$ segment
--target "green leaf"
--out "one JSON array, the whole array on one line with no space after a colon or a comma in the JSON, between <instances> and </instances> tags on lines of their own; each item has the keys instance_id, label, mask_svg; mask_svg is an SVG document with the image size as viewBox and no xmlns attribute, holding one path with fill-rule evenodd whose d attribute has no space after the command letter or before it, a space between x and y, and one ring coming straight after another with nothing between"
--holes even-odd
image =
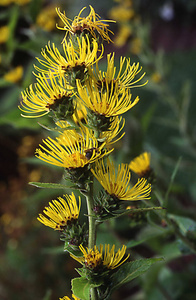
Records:
<instances>
[{"instance_id":1,"label":"green leaf","mask_svg":"<svg viewBox=\"0 0 196 300\"><path fill-rule=\"evenodd\" d=\"M78 277L80 278L74 278L72 281L72 290L73 294L82 300L90 300L90 292L91 286L89 282L86 278Z\"/></svg>"},{"instance_id":2,"label":"green leaf","mask_svg":"<svg viewBox=\"0 0 196 300\"><path fill-rule=\"evenodd\" d=\"M161 207L150 207L146 208L142 208L132 209L128 209L124 212L121 214L120 215L120 216L126 214L131 213L135 213L146 212L156 210L162 210L165 208Z\"/></svg>"},{"instance_id":3,"label":"green leaf","mask_svg":"<svg viewBox=\"0 0 196 300\"><path fill-rule=\"evenodd\" d=\"M166 263L172 260L181 256L182 254L179 248L179 243L176 239L174 242L170 242L166 244L162 245L161 249L160 250L161 255L163 255Z\"/></svg>"},{"instance_id":4,"label":"green leaf","mask_svg":"<svg viewBox=\"0 0 196 300\"><path fill-rule=\"evenodd\" d=\"M81 257L83 255L81 251L79 250L74 250L74 249L70 247L68 242L65 242L64 247L64 251L66 251L77 257Z\"/></svg>"},{"instance_id":5,"label":"green leaf","mask_svg":"<svg viewBox=\"0 0 196 300\"><path fill-rule=\"evenodd\" d=\"M163 258L152 258L150 259L144 259L136 260L132 262L127 263L121 266L119 270L116 272L114 274L111 279L112 283L112 290L119 288L122 285L129 282L139 276L146 272L150 267L152 265L157 262L159 262L163 260Z\"/></svg>"},{"instance_id":6,"label":"green leaf","mask_svg":"<svg viewBox=\"0 0 196 300\"><path fill-rule=\"evenodd\" d=\"M70 189L71 187L66 186L66 185L54 183L49 183L33 182L29 182L30 185L40 188L44 188L57 189Z\"/></svg>"},{"instance_id":7,"label":"green leaf","mask_svg":"<svg viewBox=\"0 0 196 300\"><path fill-rule=\"evenodd\" d=\"M179 157L179 158L173 171L171 177L169 185L167 190L166 193L163 205L165 207L167 207L169 195L173 184L175 178L179 168L182 158L183 157Z\"/></svg>"},{"instance_id":8,"label":"green leaf","mask_svg":"<svg viewBox=\"0 0 196 300\"><path fill-rule=\"evenodd\" d=\"M7 114L9 113L13 110L11 109L15 109L17 105L17 100L20 93L20 88L17 86L13 84L8 83L9 87L1 97L0 108L0 114L2 118L4 118L6 113ZM20 114L19 110L18 109L18 119Z\"/></svg>"},{"instance_id":9,"label":"green leaf","mask_svg":"<svg viewBox=\"0 0 196 300\"><path fill-rule=\"evenodd\" d=\"M8 23L9 29L9 38L7 42L7 47L8 51L7 52L9 53L13 51L15 47L15 40L14 36L16 27L19 17L19 15L20 11L18 6L13 6L9 11L9 25Z\"/></svg>"},{"instance_id":10,"label":"green leaf","mask_svg":"<svg viewBox=\"0 0 196 300\"><path fill-rule=\"evenodd\" d=\"M196 226L196 221L193 220L187 217L178 216L173 214L168 214L168 216L170 219L175 221L178 225L181 231L184 235L188 232L187 231Z\"/></svg>"},{"instance_id":11,"label":"green leaf","mask_svg":"<svg viewBox=\"0 0 196 300\"><path fill-rule=\"evenodd\" d=\"M88 281L89 280L83 277L78 277L80 278L76 278L72 279L72 290L73 294L82 300L90 300L90 289L93 288L100 286L100 284L93 284Z\"/></svg>"},{"instance_id":12,"label":"green leaf","mask_svg":"<svg viewBox=\"0 0 196 300\"><path fill-rule=\"evenodd\" d=\"M44 300L50 300L51 298L52 292L49 288L49 290L47 290L45 295L43 299Z\"/></svg>"},{"instance_id":13,"label":"green leaf","mask_svg":"<svg viewBox=\"0 0 196 300\"><path fill-rule=\"evenodd\" d=\"M16 97L13 93L13 98L9 98L9 95L8 97L9 101L8 102L4 107L4 105L0 106L2 107L1 112L2 114L0 120L0 125L3 124L9 124L17 128L24 128L34 130L36 130L40 128L37 122L29 122L29 119L21 117L19 109L17 108L14 109L12 106L12 101L15 102L14 106L15 104L16 106ZM6 109L6 111L3 110ZM1 86L1 81L0 84ZM17 94L18 96L18 93Z\"/></svg>"},{"instance_id":14,"label":"green leaf","mask_svg":"<svg viewBox=\"0 0 196 300\"><path fill-rule=\"evenodd\" d=\"M34 22L36 22L36 19L41 10L42 6L42 1L38 0L34 0L34 1L30 3L29 12L30 15Z\"/></svg>"},{"instance_id":15,"label":"green leaf","mask_svg":"<svg viewBox=\"0 0 196 300\"><path fill-rule=\"evenodd\" d=\"M158 237L162 235L166 235L169 234L170 230L171 229L164 229L160 228L160 229L154 227L154 228L150 226L151 227L148 227L144 228L143 232L138 236L137 240L133 240L133 239L128 242L126 246L129 248L134 247L150 240L151 239Z\"/></svg>"},{"instance_id":16,"label":"green leaf","mask_svg":"<svg viewBox=\"0 0 196 300\"><path fill-rule=\"evenodd\" d=\"M49 131L59 131L59 128L57 127L53 127L47 126L43 124L42 124L39 122L37 123L43 128Z\"/></svg>"},{"instance_id":17,"label":"green leaf","mask_svg":"<svg viewBox=\"0 0 196 300\"><path fill-rule=\"evenodd\" d=\"M157 104L154 103L153 105L149 107L149 108L143 116L141 120L141 123L144 133L146 132L152 119L154 114L157 107Z\"/></svg>"},{"instance_id":18,"label":"green leaf","mask_svg":"<svg viewBox=\"0 0 196 300\"><path fill-rule=\"evenodd\" d=\"M110 215L104 216L102 217L101 221L114 218L117 218L124 215L131 213L136 213L147 212L155 210L162 210L165 208L161 207L150 207L146 208L141 208L131 209L127 209L122 212L122 210L120 211L121 210L112 213L110 212L109 211Z\"/></svg>"}]
</instances>

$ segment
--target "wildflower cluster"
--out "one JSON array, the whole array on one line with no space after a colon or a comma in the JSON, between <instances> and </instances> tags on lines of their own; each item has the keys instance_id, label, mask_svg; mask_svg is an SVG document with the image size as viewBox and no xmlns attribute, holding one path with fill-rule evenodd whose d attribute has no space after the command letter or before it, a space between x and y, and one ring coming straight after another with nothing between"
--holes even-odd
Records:
<instances>
[{"instance_id":1,"label":"wildflower cluster","mask_svg":"<svg viewBox=\"0 0 196 300\"><path fill-rule=\"evenodd\" d=\"M86 199L88 220L88 230L85 224L81 225L79 221L80 208L82 200L74 194L61 196L50 202L38 219L43 224L61 233L61 238L65 243L65 250L69 252L74 259L82 264L82 268L77 270L82 280L72 282L73 299L84 299L84 285L88 289L91 299L109 299L111 293L114 288L113 282L118 277L117 273L129 256L125 254L126 247L125 245L115 253L115 246L105 245L96 246L96 225L106 219L126 213L125 202L150 199L151 185L145 176L140 176L137 183L131 183L131 175L129 168L143 175L145 170L140 167L141 160L129 164L119 164L117 168L109 156L115 149L111 146L125 135L123 131L125 121L121 115L135 106L139 100L138 95L134 100L131 88L143 86L146 82L140 82L145 74L139 64L131 64L130 59L120 57L119 71L115 70L115 53L107 54L107 67L105 72L99 69L99 61L103 59L104 48L103 41L112 42L109 36L111 32L108 28L108 20L101 20L100 16L96 13L91 5L88 17L81 16L85 8L83 8L72 22L59 8L55 10L65 26L57 28L65 31L61 50L53 43L49 43L41 52L41 58L37 58L38 64L35 65L35 73L36 83L27 88L22 94L22 101L19 107L24 117L35 118L48 114L54 119L54 130L59 136L46 138L36 151L36 157L45 162L59 167L64 168L65 189L68 181L71 182L71 187L77 190ZM102 188L100 193L95 195L93 185L96 178ZM148 169L149 159L144 165L144 169ZM60 299L70 299L66 296ZM79 284L81 289L75 287Z\"/></svg>"}]
</instances>

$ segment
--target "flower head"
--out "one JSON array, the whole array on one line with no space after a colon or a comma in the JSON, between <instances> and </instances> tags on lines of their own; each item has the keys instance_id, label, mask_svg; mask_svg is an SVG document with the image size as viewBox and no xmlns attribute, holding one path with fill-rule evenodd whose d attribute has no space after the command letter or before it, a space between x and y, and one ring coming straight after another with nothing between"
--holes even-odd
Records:
<instances>
[{"instance_id":1,"label":"flower head","mask_svg":"<svg viewBox=\"0 0 196 300\"><path fill-rule=\"evenodd\" d=\"M6 42L7 42L7 41L9 38L10 34L10 30L8 26L1 26L0 29L0 44L2 44Z\"/></svg>"},{"instance_id":2,"label":"flower head","mask_svg":"<svg viewBox=\"0 0 196 300\"><path fill-rule=\"evenodd\" d=\"M102 141L106 142L106 146L112 145L113 144L120 140L125 134L125 132L124 132L119 136L120 133L124 127L125 123L125 119L124 118L121 125L121 123L122 117L115 117L113 121L111 122L110 126L107 131L104 131L101 133L100 140L104 140Z\"/></svg>"},{"instance_id":3,"label":"flower head","mask_svg":"<svg viewBox=\"0 0 196 300\"><path fill-rule=\"evenodd\" d=\"M54 43L52 43L52 47L49 42L45 49L42 49L41 55L42 55L44 59L37 58L38 62L45 68L43 70L39 67L35 66L36 70L42 73L48 73L50 69L55 75L59 75L63 76L67 72L84 73L87 67L95 63L102 57L103 51L103 46L99 56L97 56L98 50L98 43L94 39L91 45L88 37L86 40L83 36L82 39L77 38L77 42L78 46L77 50L76 50L72 41L71 40L63 42L64 57L56 47Z\"/></svg>"},{"instance_id":4,"label":"flower head","mask_svg":"<svg viewBox=\"0 0 196 300\"><path fill-rule=\"evenodd\" d=\"M142 47L142 42L141 38L137 37L136 37L132 39L131 44L130 51L133 55L137 55L141 53Z\"/></svg>"},{"instance_id":5,"label":"flower head","mask_svg":"<svg viewBox=\"0 0 196 300\"><path fill-rule=\"evenodd\" d=\"M55 29L56 21L56 16L57 18L54 5L49 5L45 7L44 7L38 15L36 21L37 25L41 27L43 29L47 31L51 31Z\"/></svg>"},{"instance_id":6,"label":"flower head","mask_svg":"<svg viewBox=\"0 0 196 300\"><path fill-rule=\"evenodd\" d=\"M106 145L103 142L100 147L97 140L94 136L91 130L83 128L80 133L80 138L73 142L73 134L66 130L60 137L55 140L50 137L43 141L45 146L40 145L40 149L36 149L36 157L50 164L69 169L79 168L83 167L88 164L92 163L98 159L101 158L112 151L113 149L109 151L104 151L103 148ZM77 133L75 131L75 136Z\"/></svg>"},{"instance_id":7,"label":"flower head","mask_svg":"<svg viewBox=\"0 0 196 300\"><path fill-rule=\"evenodd\" d=\"M17 83L18 82L22 79L23 73L23 68L22 66L18 66L16 67L5 74L3 77L6 81L13 83Z\"/></svg>"},{"instance_id":8,"label":"flower head","mask_svg":"<svg viewBox=\"0 0 196 300\"><path fill-rule=\"evenodd\" d=\"M130 24L122 24L120 27L118 32L114 40L115 44L116 47L120 47L124 46L127 42L129 37L130 37L132 33L132 28L128 25Z\"/></svg>"},{"instance_id":9,"label":"flower head","mask_svg":"<svg viewBox=\"0 0 196 300\"><path fill-rule=\"evenodd\" d=\"M83 257L76 257L72 255L71 256L82 264L86 266L86 268L93 270L97 269L104 266L108 269L114 269L118 267L122 264L128 259L129 255L125 258L124 257L126 250L126 246L123 245L122 249L119 249L116 253L115 250L115 246L114 244L110 250L110 245L105 245L104 254L103 251L103 246L101 243L100 247L100 251L96 245L95 247L91 249L87 248L86 249L81 245L80 244L79 248L83 254Z\"/></svg>"},{"instance_id":10,"label":"flower head","mask_svg":"<svg viewBox=\"0 0 196 300\"><path fill-rule=\"evenodd\" d=\"M149 172L151 168L150 167L150 162L151 154L147 152L145 152L143 153L131 161L129 165L129 169L130 169L141 177L146 177L145 175Z\"/></svg>"},{"instance_id":11,"label":"flower head","mask_svg":"<svg viewBox=\"0 0 196 300\"><path fill-rule=\"evenodd\" d=\"M7 6L11 4L12 2L12 0L2 0L1 2L1 6Z\"/></svg>"},{"instance_id":12,"label":"flower head","mask_svg":"<svg viewBox=\"0 0 196 300\"><path fill-rule=\"evenodd\" d=\"M75 108L74 112L72 116L72 119L64 120L58 120L56 123L56 125L62 129L66 129L67 131L67 127L71 126L75 127L80 124L87 124L87 112L86 107L80 102L79 104L78 102L73 104L75 105L74 108ZM71 134L71 131L70 132ZM73 131L72 132L73 134Z\"/></svg>"},{"instance_id":13,"label":"flower head","mask_svg":"<svg viewBox=\"0 0 196 300\"><path fill-rule=\"evenodd\" d=\"M112 117L117 116L124 113L136 105L139 100L138 96L134 101L130 101L132 96L130 90L131 89L124 89L120 95L116 85L112 81L110 85L106 85L106 89L100 91L98 87L91 82L90 78L86 83L86 90L78 80L77 83L78 93L84 104L92 111L103 116L108 117Z\"/></svg>"},{"instance_id":14,"label":"flower head","mask_svg":"<svg viewBox=\"0 0 196 300\"><path fill-rule=\"evenodd\" d=\"M97 63L96 66L96 70L94 73L95 81L97 81L96 84L102 88L105 87L110 86L113 81L113 86L116 86L119 93L122 92L124 88L132 88L144 86L147 82L147 81L144 83L138 84L146 74L145 72L138 77L137 75L141 72L142 69L143 68L139 66L139 63L135 64L134 62L131 66L130 60L125 57L120 57L119 71L117 72L116 68L114 63L115 53L111 54L111 53L107 55L107 68L106 72L99 70L98 65Z\"/></svg>"},{"instance_id":15,"label":"flower head","mask_svg":"<svg viewBox=\"0 0 196 300\"><path fill-rule=\"evenodd\" d=\"M105 23L108 22L114 22L116 21L108 20L100 20L100 15L96 14L92 6L90 4L90 12L88 16L86 17L81 17L82 12L87 8L85 7L80 10L79 14L75 17L73 21L67 18L65 12L64 13L60 12L60 8L56 9L57 13L63 22L64 23L64 27L62 28L57 26L58 29L65 30L66 32L63 42L65 42L68 33L71 35L82 36L89 33L93 38L96 38L96 31L102 38L102 39L108 41L106 42L111 42L111 40L108 33L112 33L113 35L113 32L108 29L108 24Z\"/></svg>"},{"instance_id":16,"label":"flower head","mask_svg":"<svg viewBox=\"0 0 196 300\"><path fill-rule=\"evenodd\" d=\"M129 21L135 14L135 13L132 7L131 6L131 1L121 1L120 5L119 5L112 7L112 8L109 13L111 17L117 21L122 22L122 19L124 23L125 22Z\"/></svg>"},{"instance_id":17,"label":"flower head","mask_svg":"<svg viewBox=\"0 0 196 300\"><path fill-rule=\"evenodd\" d=\"M73 119L75 123L77 123L82 122L87 123L87 110L85 106L84 106L82 102L77 102L77 104L75 112L73 116Z\"/></svg>"},{"instance_id":18,"label":"flower head","mask_svg":"<svg viewBox=\"0 0 196 300\"><path fill-rule=\"evenodd\" d=\"M72 300L67 296L62 297L64 298L59 298L59 300ZM72 294L72 296L73 300L81 300L79 298Z\"/></svg>"},{"instance_id":19,"label":"flower head","mask_svg":"<svg viewBox=\"0 0 196 300\"><path fill-rule=\"evenodd\" d=\"M118 166L117 172L116 173L114 163L107 159L107 163L106 168L102 159L95 163L95 168L91 170L93 174L104 188L106 192L110 195L115 199L122 200L127 200L132 201L150 199L151 185L147 184L147 180L143 178L138 180L138 181L132 188L130 185L130 181L131 175L129 171L128 165L122 164Z\"/></svg>"},{"instance_id":20,"label":"flower head","mask_svg":"<svg viewBox=\"0 0 196 300\"><path fill-rule=\"evenodd\" d=\"M29 89L26 89L26 91L22 92L22 101L19 107L20 110L27 114L22 116L29 117L40 117L48 113L52 110L56 110L60 105L63 105L64 114L69 113L70 106L73 114L73 106L71 102L74 94L71 91L65 79L55 76L51 72L47 75L42 73L37 75L37 82L34 86L30 85Z\"/></svg>"},{"instance_id":21,"label":"flower head","mask_svg":"<svg viewBox=\"0 0 196 300\"><path fill-rule=\"evenodd\" d=\"M45 207L44 212L43 210L44 216L43 214L39 214L38 220L46 226L53 228L55 230L63 230L63 228L77 220L79 215L81 203L81 200L79 196L79 207L78 205L75 196L72 191L72 195L65 195L66 200L61 197L56 198L59 200L54 200L50 202L48 207Z\"/></svg>"}]
</instances>

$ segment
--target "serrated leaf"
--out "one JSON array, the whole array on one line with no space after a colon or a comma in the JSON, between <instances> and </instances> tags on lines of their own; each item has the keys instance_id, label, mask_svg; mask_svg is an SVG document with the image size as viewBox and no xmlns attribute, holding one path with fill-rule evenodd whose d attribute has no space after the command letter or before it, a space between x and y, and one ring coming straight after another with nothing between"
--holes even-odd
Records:
<instances>
[{"instance_id":1,"label":"serrated leaf","mask_svg":"<svg viewBox=\"0 0 196 300\"><path fill-rule=\"evenodd\" d=\"M60 189L69 189L72 187L65 186L67 185L53 183L49 183L33 182L29 182L30 185L40 188Z\"/></svg>"},{"instance_id":2,"label":"serrated leaf","mask_svg":"<svg viewBox=\"0 0 196 300\"><path fill-rule=\"evenodd\" d=\"M121 266L119 270L115 273L114 274L111 279L112 283L112 290L114 290L118 288L122 285L129 282L139 276L146 272L150 267L153 264L157 262L159 262L163 260L163 258L153 258L149 259L144 259L136 260L132 262L127 263Z\"/></svg>"}]
</instances>

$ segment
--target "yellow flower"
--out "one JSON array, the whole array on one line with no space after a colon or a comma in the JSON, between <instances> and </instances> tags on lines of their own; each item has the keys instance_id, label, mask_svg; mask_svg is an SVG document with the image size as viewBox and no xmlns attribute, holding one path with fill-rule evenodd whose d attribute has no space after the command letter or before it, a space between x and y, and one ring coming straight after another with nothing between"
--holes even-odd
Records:
<instances>
[{"instance_id":1,"label":"yellow flower","mask_svg":"<svg viewBox=\"0 0 196 300\"><path fill-rule=\"evenodd\" d=\"M115 143L121 139L125 134L125 132L123 133L118 137L117 137L124 127L125 123L125 119L123 119L122 124L121 126L121 123L122 117L115 117L115 118L111 124L108 130L109 131L104 131L101 133L100 140L104 141L106 143L106 147L111 145Z\"/></svg>"},{"instance_id":2,"label":"yellow flower","mask_svg":"<svg viewBox=\"0 0 196 300\"><path fill-rule=\"evenodd\" d=\"M44 30L48 31L52 31L56 26L56 15L55 6L53 5L49 5L42 10L37 17L36 21L37 25L44 29Z\"/></svg>"},{"instance_id":3,"label":"yellow flower","mask_svg":"<svg viewBox=\"0 0 196 300\"><path fill-rule=\"evenodd\" d=\"M114 163L107 159L107 164L105 168L103 160L96 161L95 168L91 170L93 174L107 192L109 194L115 199L122 200L127 200L132 201L150 199L151 185L147 183L147 180L143 178L139 179L137 183L133 187L129 186L130 182L131 175L129 171L128 165L124 164L119 165L116 173Z\"/></svg>"},{"instance_id":4,"label":"yellow flower","mask_svg":"<svg viewBox=\"0 0 196 300\"><path fill-rule=\"evenodd\" d=\"M104 266L108 269L114 269L118 267L122 264L128 259L129 255L124 259L123 260L126 250L126 246L123 245L122 249L120 249L115 254L115 246L114 244L110 250L110 244L106 244L104 254L103 251L103 246L104 245L100 244L100 249L96 246L95 245L93 249L86 248L86 249L81 245L80 244L79 248L83 254L83 257L76 257L73 255L70 256L73 258L90 269L94 269L100 266Z\"/></svg>"},{"instance_id":5,"label":"yellow flower","mask_svg":"<svg viewBox=\"0 0 196 300\"><path fill-rule=\"evenodd\" d=\"M92 75L95 79L95 80L100 87L108 86L112 85L112 82L117 89L119 93L123 92L124 88L132 88L144 86L148 82L146 81L145 83L137 84L144 77L146 73L145 72L137 78L137 75L141 72L142 68L143 67L139 67L139 63L135 64L134 62L131 66L130 59L125 57L120 57L119 71L117 72L114 59L115 57L115 53L111 54L111 53L107 55L107 68L106 72L101 72L103 71L99 70L98 65L96 65L96 70L94 73L94 77L92 73Z\"/></svg>"},{"instance_id":6,"label":"yellow flower","mask_svg":"<svg viewBox=\"0 0 196 300\"><path fill-rule=\"evenodd\" d=\"M151 76L152 81L156 83L159 83L161 81L161 77L162 78L160 73L156 72L154 72Z\"/></svg>"},{"instance_id":7,"label":"yellow flower","mask_svg":"<svg viewBox=\"0 0 196 300\"><path fill-rule=\"evenodd\" d=\"M81 135L75 130L64 130L63 134L61 134L58 138L57 137L58 143L64 147L72 147L78 140L78 142L82 141ZM64 128L66 128L68 125L67 121L66 123L65 121L66 125ZM69 136L69 139L66 137Z\"/></svg>"},{"instance_id":8,"label":"yellow flower","mask_svg":"<svg viewBox=\"0 0 196 300\"><path fill-rule=\"evenodd\" d=\"M13 2L17 4L22 6L27 4L32 1L30 0L13 0Z\"/></svg>"},{"instance_id":9,"label":"yellow flower","mask_svg":"<svg viewBox=\"0 0 196 300\"><path fill-rule=\"evenodd\" d=\"M3 78L8 81L13 83L17 83L18 82L22 79L23 73L23 67L21 66L17 66L17 67L13 69L7 73L5 74Z\"/></svg>"},{"instance_id":10,"label":"yellow flower","mask_svg":"<svg viewBox=\"0 0 196 300\"><path fill-rule=\"evenodd\" d=\"M72 300L67 296L62 297L64 298L59 298L59 300ZM81 299L72 294L72 296L73 300L79 300Z\"/></svg>"},{"instance_id":11,"label":"yellow flower","mask_svg":"<svg viewBox=\"0 0 196 300\"><path fill-rule=\"evenodd\" d=\"M76 220L77 220L79 215L81 203L81 199L79 196L79 207L78 205L75 196L72 191L72 195L65 195L63 196L67 199L66 200L61 197L56 198L59 200L54 200L50 202L48 207L45 207L44 212L43 210L44 215L40 214L39 215L38 220L46 226L50 227L55 230L63 230L63 228L70 224Z\"/></svg>"},{"instance_id":12,"label":"yellow flower","mask_svg":"<svg viewBox=\"0 0 196 300\"><path fill-rule=\"evenodd\" d=\"M108 29L108 24L105 23L108 22L114 22L116 21L108 20L100 20L100 15L96 14L92 6L90 4L90 12L88 16L86 17L81 17L82 12L87 8L85 7L80 10L79 14L75 17L73 21L67 18L65 12L61 13L59 8L55 10L57 11L57 13L63 22L64 23L64 27L62 28L57 26L58 29L65 30L66 32L63 42L65 42L68 33L71 35L75 35L80 36L81 34L85 34L89 33L93 36L92 37L96 39L96 35L95 31L99 32L98 33L102 38L102 39L108 41L106 42L111 42L111 40L109 36L109 33L114 33Z\"/></svg>"},{"instance_id":13,"label":"yellow flower","mask_svg":"<svg viewBox=\"0 0 196 300\"><path fill-rule=\"evenodd\" d=\"M59 300L72 300L67 296L62 297L64 298L59 298ZM73 300L79 300L81 299L72 294L72 296Z\"/></svg>"},{"instance_id":14,"label":"yellow flower","mask_svg":"<svg viewBox=\"0 0 196 300\"><path fill-rule=\"evenodd\" d=\"M72 116L72 118L75 126L76 125L81 124L81 121L83 124L87 124L87 112L86 107L80 102L74 103L76 106L75 105L75 110ZM56 122L56 125L63 129L65 129L69 126L74 124L69 122L71 121L70 120L66 121L62 120Z\"/></svg>"},{"instance_id":15,"label":"yellow flower","mask_svg":"<svg viewBox=\"0 0 196 300\"><path fill-rule=\"evenodd\" d=\"M128 25L122 25L119 30L115 38L114 42L116 47L121 47L125 45L128 39L131 35L132 31L131 27Z\"/></svg>"},{"instance_id":16,"label":"yellow flower","mask_svg":"<svg viewBox=\"0 0 196 300\"><path fill-rule=\"evenodd\" d=\"M9 5L14 1L10 0L1 0L1 1L0 5L3 6L7 6Z\"/></svg>"},{"instance_id":17,"label":"yellow flower","mask_svg":"<svg viewBox=\"0 0 196 300\"><path fill-rule=\"evenodd\" d=\"M10 32L10 30L8 26L3 26L1 27L0 28L0 44L2 44L6 42L9 38Z\"/></svg>"},{"instance_id":18,"label":"yellow flower","mask_svg":"<svg viewBox=\"0 0 196 300\"><path fill-rule=\"evenodd\" d=\"M46 49L42 49L41 55L42 55L44 59L37 58L40 64L44 66L47 69L42 69L36 66L34 66L36 70L42 73L48 73L49 70L55 73L56 75L63 76L65 72L70 71L74 72L75 71L81 71L85 72L87 67L95 63L102 58L103 52L103 46L99 57L97 57L98 48L98 44L94 38L91 45L88 38L86 40L83 36L81 41L78 37L77 39L78 47L77 51L75 50L73 42L70 40L63 43L64 56L61 55L59 50L56 47L54 43L46 45Z\"/></svg>"},{"instance_id":19,"label":"yellow flower","mask_svg":"<svg viewBox=\"0 0 196 300\"><path fill-rule=\"evenodd\" d=\"M111 18L117 21L122 22L123 19L123 22L129 21L130 19L134 17L135 13L133 9L125 6L119 5L117 6L116 6L111 9L109 14Z\"/></svg>"},{"instance_id":20,"label":"yellow flower","mask_svg":"<svg viewBox=\"0 0 196 300\"><path fill-rule=\"evenodd\" d=\"M77 80L77 85L79 97L78 98L82 100L85 106L86 106L92 111L103 116L108 117L112 117L117 116L124 113L133 107L140 100L138 96L132 103L131 99L132 95L131 94L130 89L123 89L120 95L118 92L118 87L111 82L110 87L106 85L106 90L100 90L97 86L93 84L92 80L90 78L86 83L86 89L84 88L79 80Z\"/></svg>"},{"instance_id":21,"label":"yellow flower","mask_svg":"<svg viewBox=\"0 0 196 300\"><path fill-rule=\"evenodd\" d=\"M149 173L150 169L150 164L151 154L147 152L145 152L143 153L131 161L129 165L129 169L130 169L141 177L145 177L145 174Z\"/></svg>"},{"instance_id":22,"label":"yellow flower","mask_svg":"<svg viewBox=\"0 0 196 300\"><path fill-rule=\"evenodd\" d=\"M1 0L0 3L1 6L7 6L11 4L12 3L14 3L23 6L21 5L25 5L31 1L32 0Z\"/></svg>"},{"instance_id":23,"label":"yellow flower","mask_svg":"<svg viewBox=\"0 0 196 300\"><path fill-rule=\"evenodd\" d=\"M113 149L109 151L103 150L105 143L102 143L100 147L97 140L94 136L91 130L83 128L80 133L80 139L73 143L73 133L70 134L69 131L67 131L55 140L49 137L45 140L43 140L45 146L40 145L41 149L36 149L36 157L50 164L69 169L78 168L84 167L86 165L92 163L98 159L113 151Z\"/></svg>"},{"instance_id":24,"label":"yellow flower","mask_svg":"<svg viewBox=\"0 0 196 300\"><path fill-rule=\"evenodd\" d=\"M142 42L140 38L137 37L133 39L132 38L131 43L130 50L132 54L137 55L141 52L142 46Z\"/></svg>"},{"instance_id":25,"label":"yellow flower","mask_svg":"<svg viewBox=\"0 0 196 300\"><path fill-rule=\"evenodd\" d=\"M36 117L40 117L49 113L51 109L55 109L55 106L68 103L73 96L72 92L66 92L71 88L67 84L65 79L54 76L55 74L49 73L47 77L44 73L37 75L37 82L34 86L30 85L29 89L26 89L26 91L22 92L22 101L19 107L20 110L26 114L34 114L29 116L27 115L23 115L21 116L33 118Z\"/></svg>"},{"instance_id":26,"label":"yellow flower","mask_svg":"<svg viewBox=\"0 0 196 300\"><path fill-rule=\"evenodd\" d=\"M73 115L73 121L74 119L75 123L78 123L80 121L84 121L84 123L87 123L87 112L86 108L83 104L82 102L77 102L77 104L75 112Z\"/></svg>"}]
</instances>

